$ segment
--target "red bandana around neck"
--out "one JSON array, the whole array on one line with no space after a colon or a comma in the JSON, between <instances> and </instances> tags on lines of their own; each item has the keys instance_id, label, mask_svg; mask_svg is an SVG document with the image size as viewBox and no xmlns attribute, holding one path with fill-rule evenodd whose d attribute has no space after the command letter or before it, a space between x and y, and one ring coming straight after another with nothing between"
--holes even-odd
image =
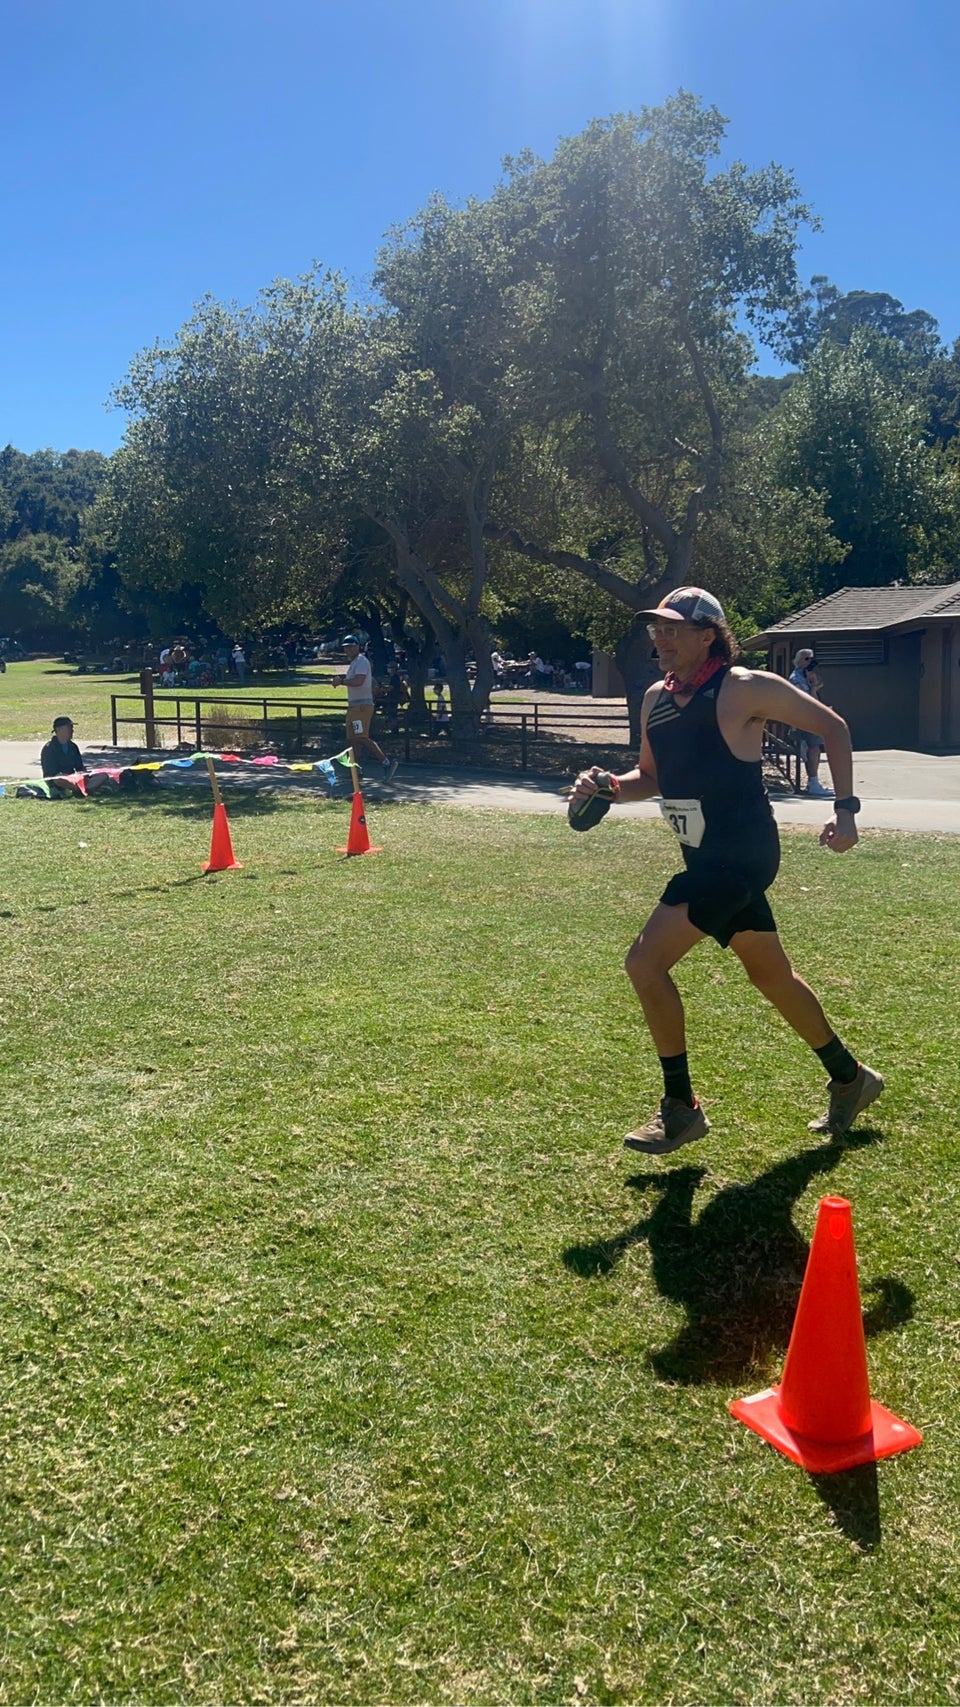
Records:
<instances>
[{"instance_id":1,"label":"red bandana around neck","mask_svg":"<svg viewBox=\"0 0 960 1707\"><path fill-rule=\"evenodd\" d=\"M672 671L667 671L664 678L664 688L668 693L685 695L692 695L724 667L723 660L715 655L707 658L690 679L683 681Z\"/></svg>"}]
</instances>

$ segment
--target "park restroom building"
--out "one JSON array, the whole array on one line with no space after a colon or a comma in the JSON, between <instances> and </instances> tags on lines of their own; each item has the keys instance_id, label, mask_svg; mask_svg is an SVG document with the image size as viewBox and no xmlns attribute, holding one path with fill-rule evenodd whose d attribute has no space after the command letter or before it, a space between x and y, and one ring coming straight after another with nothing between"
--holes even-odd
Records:
<instances>
[{"instance_id":1,"label":"park restroom building","mask_svg":"<svg viewBox=\"0 0 960 1707\"><path fill-rule=\"evenodd\" d=\"M813 647L823 684L822 698L848 721L855 750L899 748L938 753L960 750L960 581L940 587L845 587L744 642L744 651L766 650L768 668L788 677L798 648Z\"/></svg>"}]
</instances>

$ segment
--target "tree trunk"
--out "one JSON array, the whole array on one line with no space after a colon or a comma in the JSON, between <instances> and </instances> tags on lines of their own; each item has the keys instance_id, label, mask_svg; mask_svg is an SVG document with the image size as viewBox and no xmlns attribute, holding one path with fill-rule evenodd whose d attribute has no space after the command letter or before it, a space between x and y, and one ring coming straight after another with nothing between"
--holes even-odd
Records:
<instances>
[{"instance_id":1,"label":"tree trunk","mask_svg":"<svg viewBox=\"0 0 960 1707\"><path fill-rule=\"evenodd\" d=\"M454 743L480 739L482 713L487 707L492 679L490 660L492 638L486 618L470 612L441 584L425 562L412 550L400 529L381 523L390 532L395 544L398 580L422 619L425 630L434 634L447 668L451 697L451 736ZM477 659L477 676L472 686L467 671L467 662L471 655Z\"/></svg>"},{"instance_id":2,"label":"tree trunk","mask_svg":"<svg viewBox=\"0 0 960 1707\"><path fill-rule=\"evenodd\" d=\"M409 717L414 720L425 725L427 716L425 693L429 668L434 649L434 641L430 635L425 640L404 625L403 632L403 644L406 655L405 671L410 688Z\"/></svg>"},{"instance_id":3,"label":"tree trunk","mask_svg":"<svg viewBox=\"0 0 960 1707\"><path fill-rule=\"evenodd\" d=\"M647 618L637 618L626 635L619 641L615 649L615 660L625 683L630 729L630 743L636 750L640 747L640 719L643 697L647 689L662 673L654 652L653 644L647 631Z\"/></svg>"},{"instance_id":4,"label":"tree trunk","mask_svg":"<svg viewBox=\"0 0 960 1707\"><path fill-rule=\"evenodd\" d=\"M441 642L447 667L451 697L451 735L454 743L479 740L482 729L482 716L488 707L493 675L490 659L492 639L486 619L478 616L466 616L459 630L449 629ZM469 678L467 666L471 656L476 662L476 674L472 684Z\"/></svg>"},{"instance_id":5,"label":"tree trunk","mask_svg":"<svg viewBox=\"0 0 960 1707\"><path fill-rule=\"evenodd\" d=\"M457 635L453 647L444 653L450 690L451 710L451 737L454 744L479 739L481 726L480 709L476 701L474 689L467 674L467 657L470 649L463 633Z\"/></svg>"},{"instance_id":6,"label":"tree trunk","mask_svg":"<svg viewBox=\"0 0 960 1707\"><path fill-rule=\"evenodd\" d=\"M370 626L370 636L367 652L375 678L380 679L385 678L389 659L387 647L383 635L383 620L379 607L372 603L368 608Z\"/></svg>"}]
</instances>

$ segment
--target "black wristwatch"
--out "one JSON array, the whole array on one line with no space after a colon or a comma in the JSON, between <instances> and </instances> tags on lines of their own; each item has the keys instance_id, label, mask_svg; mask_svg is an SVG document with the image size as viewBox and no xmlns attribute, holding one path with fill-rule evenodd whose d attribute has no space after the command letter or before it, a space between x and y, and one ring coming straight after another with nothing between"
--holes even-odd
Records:
<instances>
[{"instance_id":1,"label":"black wristwatch","mask_svg":"<svg viewBox=\"0 0 960 1707\"><path fill-rule=\"evenodd\" d=\"M861 801L855 794L844 798L835 800L834 805L835 810L842 810L857 814L861 809Z\"/></svg>"}]
</instances>

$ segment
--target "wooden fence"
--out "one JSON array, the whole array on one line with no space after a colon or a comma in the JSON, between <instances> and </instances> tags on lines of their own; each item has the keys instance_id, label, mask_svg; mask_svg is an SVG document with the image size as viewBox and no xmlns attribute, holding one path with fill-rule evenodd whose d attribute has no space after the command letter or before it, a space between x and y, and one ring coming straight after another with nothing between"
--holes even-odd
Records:
<instances>
[{"instance_id":1,"label":"wooden fence","mask_svg":"<svg viewBox=\"0 0 960 1707\"><path fill-rule=\"evenodd\" d=\"M120 745L121 730L134 726L143 736L135 743L153 751L163 746L163 731L174 732L176 747L230 746L247 730L259 745L276 747L289 754L331 753L344 744L346 707L343 697L329 692L302 699L264 695L189 694L173 691L160 694L111 694L112 744ZM495 698L482 719L480 741L456 743L457 764L526 770L567 771L595 761L625 767L634 756L627 713L623 705L576 698L545 701ZM425 716L402 711L392 720L385 714L373 728L381 743L402 742L404 762L440 762L451 749L449 716L438 717L429 701ZM796 794L802 792L801 757L795 731L774 723L765 728L763 751L768 766L774 766Z\"/></svg>"}]
</instances>

